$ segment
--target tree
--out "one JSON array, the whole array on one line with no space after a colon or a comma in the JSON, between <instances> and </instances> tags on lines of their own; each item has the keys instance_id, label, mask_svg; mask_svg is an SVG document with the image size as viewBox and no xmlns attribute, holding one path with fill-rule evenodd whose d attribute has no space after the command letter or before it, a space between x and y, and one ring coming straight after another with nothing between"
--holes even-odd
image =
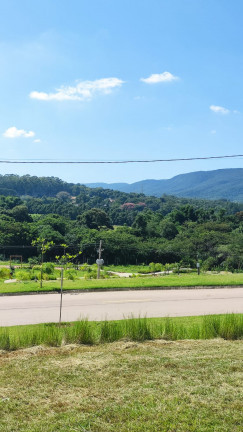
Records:
<instances>
[{"instance_id":1,"label":"tree","mask_svg":"<svg viewBox=\"0 0 243 432\"><path fill-rule=\"evenodd\" d=\"M43 273L43 268L44 256L47 251L48 250L53 246L53 242L51 241L47 242L45 238L38 237L36 240L32 241L32 245L37 247L41 252L41 275L40 286L42 289Z\"/></svg>"},{"instance_id":2,"label":"tree","mask_svg":"<svg viewBox=\"0 0 243 432\"><path fill-rule=\"evenodd\" d=\"M66 202L71 200L71 196L68 192L64 191L61 191L57 193L56 196L58 199L63 201Z\"/></svg>"},{"instance_id":3,"label":"tree","mask_svg":"<svg viewBox=\"0 0 243 432\"><path fill-rule=\"evenodd\" d=\"M110 228L108 229L113 229L110 219L108 215L105 211L96 208L92 208L92 209L85 212L81 215L77 217L77 221L83 225L84 225L91 229L95 229L99 230L103 227Z\"/></svg>"},{"instance_id":4,"label":"tree","mask_svg":"<svg viewBox=\"0 0 243 432\"><path fill-rule=\"evenodd\" d=\"M175 238L178 233L178 230L176 226L173 222L169 222L171 221L165 219L165 220L162 221L160 225L161 231L161 236L168 240L171 240Z\"/></svg>"},{"instance_id":5,"label":"tree","mask_svg":"<svg viewBox=\"0 0 243 432\"><path fill-rule=\"evenodd\" d=\"M146 217L147 216L142 213L138 213L132 225L132 227L138 235L145 236L146 234L147 222Z\"/></svg>"},{"instance_id":6,"label":"tree","mask_svg":"<svg viewBox=\"0 0 243 432\"><path fill-rule=\"evenodd\" d=\"M17 205L11 210L11 214L17 223L18 222L32 222L32 218L31 217L28 213L28 208L24 205Z\"/></svg>"}]
</instances>

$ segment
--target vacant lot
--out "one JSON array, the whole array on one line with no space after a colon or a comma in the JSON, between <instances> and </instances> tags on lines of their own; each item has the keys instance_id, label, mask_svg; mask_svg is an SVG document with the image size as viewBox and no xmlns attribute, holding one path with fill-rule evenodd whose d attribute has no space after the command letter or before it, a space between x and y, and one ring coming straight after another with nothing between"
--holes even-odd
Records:
<instances>
[{"instance_id":1,"label":"vacant lot","mask_svg":"<svg viewBox=\"0 0 243 432\"><path fill-rule=\"evenodd\" d=\"M199 276L196 274L182 274L178 276L174 274L152 277L117 278L111 279L102 279L98 280L94 279L88 280L81 279L73 281L68 280L64 280L64 290L81 289L104 289L123 288L170 287L176 287L211 286L238 286L243 285L243 273L227 274L202 274ZM44 281L43 286L41 290L39 282L29 281L10 283L7 284L2 281L0 283L0 293L29 292L36 291L54 291L60 289L60 280L58 281Z\"/></svg>"},{"instance_id":2,"label":"vacant lot","mask_svg":"<svg viewBox=\"0 0 243 432\"><path fill-rule=\"evenodd\" d=\"M88 347L71 345L61 348L34 348L0 355L0 432L42 431L49 432L85 431L100 432L107 431L156 432L160 431L173 432L200 432L231 431L236 432L242 430L242 342L217 339L208 341L186 341L168 342L160 340L143 343L119 341L115 343Z\"/></svg>"}]
</instances>

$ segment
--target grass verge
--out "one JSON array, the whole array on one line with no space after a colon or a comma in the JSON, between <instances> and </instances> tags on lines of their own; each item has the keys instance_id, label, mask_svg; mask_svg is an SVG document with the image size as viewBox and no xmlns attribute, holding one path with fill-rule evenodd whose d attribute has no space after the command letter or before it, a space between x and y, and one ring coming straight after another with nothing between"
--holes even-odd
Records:
<instances>
[{"instance_id":1,"label":"grass verge","mask_svg":"<svg viewBox=\"0 0 243 432\"><path fill-rule=\"evenodd\" d=\"M169 342L159 340L142 343L124 341L92 346L78 346L73 345L60 348L37 348L0 355L0 432L7 432L133 432L240 432L242 428L242 342L217 340Z\"/></svg>"},{"instance_id":2,"label":"grass verge","mask_svg":"<svg viewBox=\"0 0 243 432\"><path fill-rule=\"evenodd\" d=\"M64 290L104 289L134 288L179 287L216 286L243 286L243 273L236 273L232 274L203 274L199 275L193 274L182 274L178 276L174 274L164 276L148 277L122 278L109 279L91 280L77 280L73 281L67 280L64 281ZM0 293L5 294L9 293L36 292L44 291L48 292L60 290L60 281L44 281L42 289L40 289L40 285L38 282L30 281L19 282L7 284L2 281L0 283Z\"/></svg>"},{"instance_id":3,"label":"grass verge","mask_svg":"<svg viewBox=\"0 0 243 432\"><path fill-rule=\"evenodd\" d=\"M172 341L186 339L211 339L220 337L229 340L235 340L243 338L243 314L226 314L224 315L212 315L197 317L167 318L136 318L132 317L119 321L90 322L86 319L72 323L64 323L60 326L54 323L24 326L6 327L0 328L0 349L7 351L11 351L19 349L41 345L54 346L54 347L72 343L90 345L117 341L123 339L134 341L140 341L160 339L170 340Z\"/></svg>"}]
</instances>

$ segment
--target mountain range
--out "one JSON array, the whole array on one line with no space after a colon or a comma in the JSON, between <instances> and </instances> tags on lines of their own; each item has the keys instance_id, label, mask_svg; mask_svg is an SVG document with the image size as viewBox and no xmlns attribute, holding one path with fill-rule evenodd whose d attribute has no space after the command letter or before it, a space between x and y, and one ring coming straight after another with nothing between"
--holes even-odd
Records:
<instances>
[{"instance_id":1,"label":"mountain range","mask_svg":"<svg viewBox=\"0 0 243 432\"><path fill-rule=\"evenodd\" d=\"M238 202L243 202L243 168L234 168L230 169L223 169L208 171L201 171L182 174L176 176L170 179L153 180L153 179L144 180L129 184L127 183L86 183L85 185L92 188L97 187L101 187L105 189L110 189L130 193L132 192L159 197L164 194L172 195L180 197L212 199L225 199Z\"/></svg>"}]
</instances>

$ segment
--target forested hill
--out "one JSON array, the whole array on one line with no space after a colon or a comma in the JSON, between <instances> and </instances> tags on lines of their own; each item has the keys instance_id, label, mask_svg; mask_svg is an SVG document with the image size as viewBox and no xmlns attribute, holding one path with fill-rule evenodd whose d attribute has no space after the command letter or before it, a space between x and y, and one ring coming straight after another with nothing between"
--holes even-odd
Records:
<instances>
[{"instance_id":1,"label":"forested hill","mask_svg":"<svg viewBox=\"0 0 243 432\"><path fill-rule=\"evenodd\" d=\"M211 171L201 171L178 175L168 180L145 180L130 184L124 183L115 183L111 184L101 183L90 183L85 185L92 187L102 187L129 193L131 192L140 193L142 192L146 195L156 196L159 197L164 194L174 195L180 197L185 197L209 199L225 199L233 201L243 202L243 168L237 168L233 169L223 169Z\"/></svg>"},{"instance_id":2,"label":"forested hill","mask_svg":"<svg viewBox=\"0 0 243 432\"><path fill-rule=\"evenodd\" d=\"M160 198L153 196L147 196L141 193L126 193L111 189L93 188L78 184L68 183L54 177L39 177L27 175L21 176L11 174L9 175L0 176L0 195L4 207L5 205L4 197L15 196L15 205L20 205L24 201L29 213L34 214L48 214L53 213L65 216L74 219L83 212L93 208L105 210L110 216L113 224L118 225L126 224L131 225L137 214L144 211L159 211L164 215L187 204L198 209L202 208L207 210L212 209L218 211L225 208L226 214L233 214L243 210L243 203L232 202L225 200L207 200L186 198L164 195Z\"/></svg>"},{"instance_id":3,"label":"forested hill","mask_svg":"<svg viewBox=\"0 0 243 432\"><path fill-rule=\"evenodd\" d=\"M14 174L0 175L0 195L11 196L27 196L39 198L46 197L56 197L58 193L67 192L72 196L76 196L91 188L101 188L109 190L117 191L129 194L134 193L141 195L160 197L165 194L178 197L203 199L210 200L226 200L243 203L243 168L225 169L210 171L202 171L183 174L179 175L167 180L144 180L132 184L122 183L114 183L110 184L104 183L92 183L84 185L71 183L66 182L56 177L40 177L27 175L19 176Z\"/></svg>"},{"instance_id":4,"label":"forested hill","mask_svg":"<svg viewBox=\"0 0 243 432\"><path fill-rule=\"evenodd\" d=\"M25 260L34 256L38 262L38 250L31 244L39 238L53 243L53 247L45 257L52 260L63 252L63 244L68 245L70 251L82 251L82 261L94 263L97 257L97 246L102 239L104 248L103 255L106 263L119 264L149 263L154 262L165 264L170 263L179 263L185 266L195 267L198 257L203 261L205 270L216 269L238 271L242 269L243 231L243 203L236 203L225 200L214 201L183 198L166 195L159 197L147 196L143 194L127 193L101 188L89 188L85 186L66 183L53 177L9 176L1 176L0 209L0 254L5 261L11 254L22 255Z\"/></svg>"}]
</instances>

